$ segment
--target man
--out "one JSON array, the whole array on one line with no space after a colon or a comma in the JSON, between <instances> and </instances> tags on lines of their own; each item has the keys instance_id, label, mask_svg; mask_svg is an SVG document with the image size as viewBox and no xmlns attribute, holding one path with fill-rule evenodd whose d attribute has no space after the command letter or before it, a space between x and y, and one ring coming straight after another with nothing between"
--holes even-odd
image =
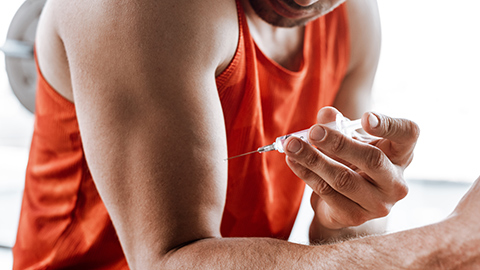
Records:
<instances>
[{"instance_id":1,"label":"man","mask_svg":"<svg viewBox=\"0 0 480 270\"><path fill-rule=\"evenodd\" d=\"M368 238L327 246L302 246L285 241L293 224L305 182L313 187L312 206L316 212L310 231L311 241L328 241L369 231L358 224L386 215L392 205L407 194L401 172L410 162L419 130L413 122L370 113L363 115L362 124L366 132L382 138L370 144L356 141L322 125L311 127L309 140L317 149L293 137L285 142L287 159L280 153L259 154L226 162L225 158L272 142L274 138L319 123L330 123L339 112L329 106L316 113L322 106L333 105L349 118L357 118L365 111L378 59L379 43L378 15L374 1L352 0L348 2L319 0L269 1L194 1L162 0L126 1L110 0L65 1L49 0L39 23L36 51L40 77L37 95L36 121L14 258L14 269L76 268L83 269L287 268L372 268L386 263L402 267L434 265L452 257L443 247L462 244L444 233L458 231L458 225L474 220L466 214L476 206L469 195L448 222L402 234ZM426 250L417 240L422 236L431 248Z\"/></svg>"}]
</instances>

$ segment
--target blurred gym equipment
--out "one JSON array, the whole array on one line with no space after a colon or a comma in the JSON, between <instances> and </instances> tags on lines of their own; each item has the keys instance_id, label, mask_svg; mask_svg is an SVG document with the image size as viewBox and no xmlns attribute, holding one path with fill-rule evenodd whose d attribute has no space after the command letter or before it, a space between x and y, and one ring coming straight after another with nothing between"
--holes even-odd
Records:
<instances>
[{"instance_id":1,"label":"blurred gym equipment","mask_svg":"<svg viewBox=\"0 0 480 270\"><path fill-rule=\"evenodd\" d=\"M34 44L36 31L39 18L42 10L45 4L46 0L26 0L18 10L13 18L9 27L5 44L0 49L5 55L5 62L6 70L10 85L15 95L19 100L23 106L33 113L35 109L35 100L36 80L37 78L34 57Z\"/></svg>"}]
</instances>

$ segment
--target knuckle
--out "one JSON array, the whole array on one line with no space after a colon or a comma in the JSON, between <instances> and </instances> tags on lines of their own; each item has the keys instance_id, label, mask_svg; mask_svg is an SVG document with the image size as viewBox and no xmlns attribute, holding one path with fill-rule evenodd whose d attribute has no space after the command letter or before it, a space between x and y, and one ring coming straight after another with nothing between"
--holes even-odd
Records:
<instances>
[{"instance_id":1,"label":"knuckle","mask_svg":"<svg viewBox=\"0 0 480 270\"><path fill-rule=\"evenodd\" d=\"M403 133L408 132L409 129L408 124L409 121L405 119L397 118L386 118L388 119L386 122L385 129L385 133L386 137L396 138L397 137L402 137Z\"/></svg>"},{"instance_id":2,"label":"knuckle","mask_svg":"<svg viewBox=\"0 0 480 270\"><path fill-rule=\"evenodd\" d=\"M320 158L319 154L314 151L311 152L306 154L305 159L305 165L310 168L312 168L317 167L320 163Z\"/></svg>"},{"instance_id":3,"label":"knuckle","mask_svg":"<svg viewBox=\"0 0 480 270\"><path fill-rule=\"evenodd\" d=\"M359 226L363 224L370 219L369 218L364 212L356 212L351 214L350 215L348 222L350 226Z\"/></svg>"},{"instance_id":4,"label":"knuckle","mask_svg":"<svg viewBox=\"0 0 480 270\"><path fill-rule=\"evenodd\" d=\"M399 118L394 118L384 117L382 123L383 121L383 132L382 136L386 137L397 138L403 138L407 142L416 142L420 134L420 129L418 125L414 122L407 119Z\"/></svg>"},{"instance_id":5,"label":"knuckle","mask_svg":"<svg viewBox=\"0 0 480 270\"><path fill-rule=\"evenodd\" d=\"M301 178L302 179L310 179L315 176L315 173L312 171L306 168L302 168L297 171L297 176Z\"/></svg>"},{"instance_id":6,"label":"knuckle","mask_svg":"<svg viewBox=\"0 0 480 270\"><path fill-rule=\"evenodd\" d=\"M327 182L323 180L318 180L320 181L317 181L315 186L314 189L317 194L321 196L323 195L323 196L331 194L333 191L332 187L329 186Z\"/></svg>"},{"instance_id":7,"label":"knuckle","mask_svg":"<svg viewBox=\"0 0 480 270\"><path fill-rule=\"evenodd\" d=\"M382 136L389 138L397 137L406 130L406 123L405 119L401 119L386 117L384 117L383 122L384 123L383 128L383 134Z\"/></svg>"},{"instance_id":8,"label":"knuckle","mask_svg":"<svg viewBox=\"0 0 480 270\"><path fill-rule=\"evenodd\" d=\"M333 134L331 139L332 143L331 146L331 150L333 153L337 153L340 152L345 149L347 142L347 137L344 136L339 134Z\"/></svg>"},{"instance_id":9,"label":"knuckle","mask_svg":"<svg viewBox=\"0 0 480 270\"><path fill-rule=\"evenodd\" d=\"M395 131L396 133L397 128L395 128L396 126L394 122L394 119L388 117L383 119L384 127L383 126L384 132L384 136L388 137L394 135Z\"/></svg>"},{"instance_id":10,"label":"knuckle","mask_svg":"<svg viewBox=\"0 0 480 270\"><path fill-rule=\"evenodd\" d=\"M323 217L324 222L329 225L337 225L342 224L343 226L344 222L343 222L337 218L332 215L327 215Z\"/></svg>"},{"instance_id":11,"label":"knuckle","mask_svg":"<svg viewBox=\"0 0 480 270\"><path fill-rule=\"evenodd\" d=\"M407 185L403 182L399 183L397 183L394 188L394 192L393 197L396 201L398 201L406 197L408 193L409 189Z\"/></svg>"},{"instance_id":12,"label":"knuckle","mask_svg":"<svg viewBox=\"0 0 480 270\"><path fill-rule=\"evenodd\" d=\"M356 188L356 181L354 181L354 176L352 171L348 170L342 170L342 171L338 173L335 175L333 184L336 190L344 192L354 191Z\"/></svg>"},{"instance_id":13,"label":"knuckle","mask_svg":"<svg viewBox=\"0 0 480 270\"><path fill-rule=\"evenodd\" d=\"M387 216L390 212L392 206L389 204L384 202L380 202L376 205L374 213L374 218L379 218Z\"/></svg>"},{"instance_id":14,"label":"knuckle","mask_svg":"<svg viewBox=\"0 0 480 270\"><path fill-rule=\"evenodd\" d=\"M420 135L420 128L415 122L409 121L410 125L410 130L411 136L414 141L417 141Z\"/></svg>"},{"instance_id":15,"label":"knuckle","mask_svg":"<svg viewBox=\"0 0 480 270\"><path fill-rule=\"evenodd\" d=\"M365 159L365 164L367 168L367 169L375 171L383 167L384 165L384 155L382 151L380 149L376 148L371 148L367 153Z\"/></svg>"}]
</instances>

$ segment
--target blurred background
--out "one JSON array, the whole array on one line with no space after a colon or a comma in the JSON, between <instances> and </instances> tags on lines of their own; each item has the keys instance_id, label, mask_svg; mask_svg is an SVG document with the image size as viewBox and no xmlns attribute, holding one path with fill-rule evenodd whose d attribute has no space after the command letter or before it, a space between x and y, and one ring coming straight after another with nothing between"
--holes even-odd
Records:
<instances>
[{"instance_id":1,"label":"blurred background","mask_svg":"<svg viewBox=\"0 0 480 270\"><path fill-rule=\"evenodd\" d=\"M33 129L33 115L23 107L13 93L8 80L5 68L5 55L0 51L0 269L11 269L12 265L12 259L10 249L14 244L20 210L21 201L24 183L25 169L27 161L31 136ZM24 1L18 0L10 0L0 2L0 47L5 43L9 26L16 12Z\"/></svg>"},{"instance_id":2,"label":"blurred background","mask_svg":"<svg viewBox=\"0 0 480 270\"><path fill-rule=\"evenodd\" d=\"M374 87L373 104L374 111L392 116L412 119L421 126L421 135L416 148L414 161L407 170L405 175L410 187L409 195L394 207L388 221L388 231L393 232L439 221L446 217L480 173L479 159L477 153L480 149L480 140L476 139L480 131L480 127L477 123L480 116L479 96L480 90L480 34L480 16L476 15L480 7L480 2L468 0L449 1L445 0L430 0L416 1L412 0L394 1L379 0L379 6L382 23L383 44L380 63ZM0 52L0 269L11 269L12 261L10 249L14 243L19 214L29 147L33 126L33 115L22 106L12 92L5 69L5 55ZM24 0L10 0L0 3L0 47L5 42L10 22ZM307 195L290 240L294 242L306 243L307 237L305 231L312 215Z\"/></svg>"}]
</instances>

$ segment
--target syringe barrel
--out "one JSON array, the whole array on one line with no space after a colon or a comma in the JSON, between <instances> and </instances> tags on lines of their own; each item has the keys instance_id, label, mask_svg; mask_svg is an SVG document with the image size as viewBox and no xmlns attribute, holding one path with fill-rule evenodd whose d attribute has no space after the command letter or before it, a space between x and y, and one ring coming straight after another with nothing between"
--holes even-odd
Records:
<instances>
[{"instance_id":1,"label":"syringe barrel","mask_svg":"<svg viewBox=\"0 0 480 270\"><path fill-rule=\"evenodd\" d=\"M331 122L324 125L330 128L335 129L341 132L345 135L351 137L354 131L361 128L361 119L351 121L347 118L346 118L341 115L337 115L336 121ZM297 137L308 143L309 143L308 137L308 133L309 129L305 129L297 132L282 136L276 138L275 144L275 150L281 153L284 153L284 143L287 138L291 136Z\"/></svg>"},{"instance_id":2,"label":"syringe barrel","mask_svg":"<svg viewBox=\"0 0 480 270\"><path fill-rule=\"evenodd\" d=\"M290 136L294 136L299 138L308 143L309 143L308 138L308 133L309 129L305 129L297 132L282 136L276 138L275 144L275 148L278 152L283 153L284 153L284 149L283 145L286 139L290 137Z\"/></svg>"},{"instance_id":3,"label":"syringe barrel","mask_svg":"<svg viewBox=\"0 0 480 270\"><path fill-rule=\"evenodd\" d=\"M341 132L345 135L349 137L356 133L355 131L362 128L361 120L359 119L351 121L347 118L339 114L336 119L336 121L331 122L324 125L330 128L335 129ZM283 148L283 144L288 137L293 136L301 139L305 142L310 143L308 140L308 129L303 129L305 130L298 131L287 135L281 136L276 139L274 144L277 151L281 153L285 153L285 149Z\"/></svg>"},{"instance_id":4,"label":"syringe barrel","mask_svg":"<svg viewBox=\"0 0 480 270\"><path fill-rule=\"evenodd\" d=\"M352 121L347 118L342 116L343 115L337 115L336 121L331 123L333 123L337 124L333 128L339 131L343 134L350 137L354 134L356 130L362 129L361 120L362 119L352 120Z\"/></svg>"}]
</instances>

